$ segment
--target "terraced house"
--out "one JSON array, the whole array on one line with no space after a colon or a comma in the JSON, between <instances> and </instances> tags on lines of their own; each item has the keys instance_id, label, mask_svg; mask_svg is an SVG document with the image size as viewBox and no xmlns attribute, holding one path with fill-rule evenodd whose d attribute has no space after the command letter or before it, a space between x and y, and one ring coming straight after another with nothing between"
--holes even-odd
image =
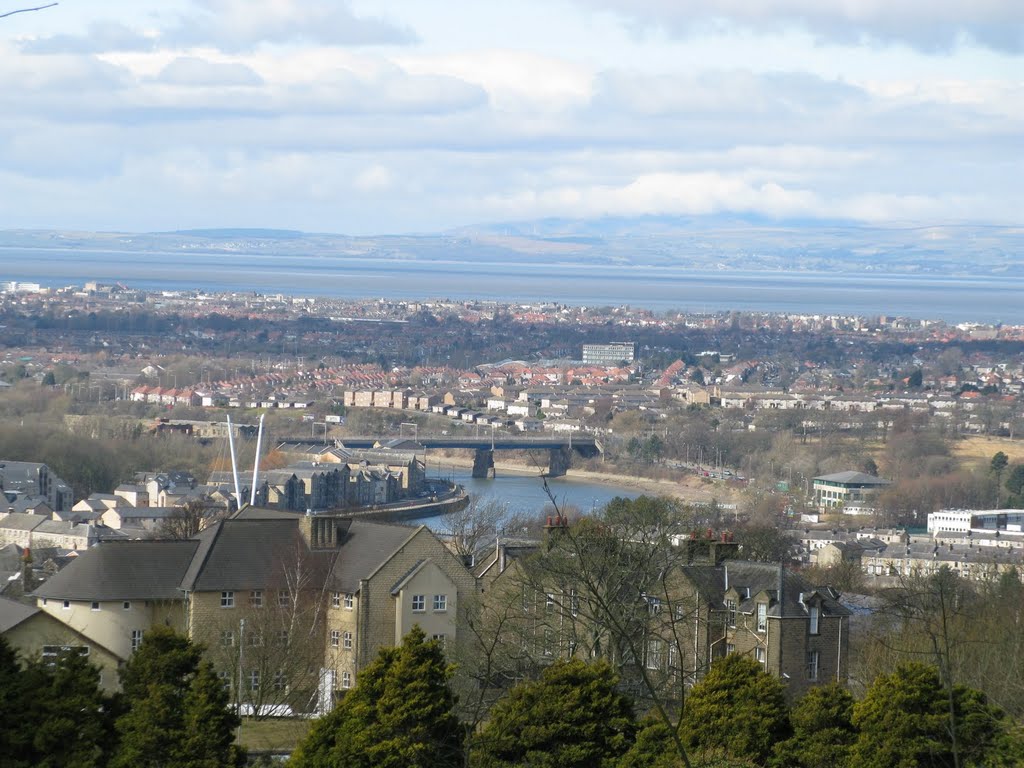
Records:
<instances>
[{"instance_id":1,"label":"terraced house","mask_svg":"<svg viewBox=\"0 0 1024 768\"><path fill-rule=\"evenodd\" d=\"M385 646L394 645L415 623L444 643L456 640L458 607L477 592L476 579L428 529L355 520L338 516L302 516L275 510L247 508L230 519L216 522L191 540L110 542L92 548L34 592L41 609L124 661L138 646L146 630L157 624L170 625L202 643L242 710L310 712L329 709L335 694L353 686L361 669Z\"/></svg>"}]
</instances>

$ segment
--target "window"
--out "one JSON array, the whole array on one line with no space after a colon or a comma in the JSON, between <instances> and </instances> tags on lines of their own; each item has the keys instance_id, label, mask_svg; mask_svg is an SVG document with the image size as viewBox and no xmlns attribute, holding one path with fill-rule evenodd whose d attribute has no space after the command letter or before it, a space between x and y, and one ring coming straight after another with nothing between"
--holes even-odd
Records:
<instances>
[{"instance_id":1,"label":"window","mask_svg":"<svg viewBox=\"0 0 1024 768\"><path fill-rule=\"evenodd\" d=\"M62 603L62 608L65 609L70 609L70 601L68 600L63 600Z\"/></svg>"},{"instance_id":2,"label":"window","mask_svg":"<svg viewBox=\"0 0 1024 768\"><path fill-rule=\"evenodd\" d=\"M230 647L234 645L234 634L232 630L222 630L220 634L220 645L223 647Z\"/></svg>"},{"instance_id":3,"label":"window","mask_svg":"<svg viewBox=\"0 0 1024 768\"><path fill-rule=\"evenodd\" d=\"M735 600L731 599L727 599L725 602L727 613L727 625L731 627L736 627L737 604Z\"/></svg>"},{"instance_id":4,"label":"window","mask_svg":"<svg viewBox=\"0 0 1024 768\"><path fill-rule=\"evenodd\" d=\"M286 688L286 678L283 670L279 670L275 673L273 687L275 691L284 691Z\"/></svg>"},{"instance_id":5,"label":"window","mask_svg":"<svg viewBox=\"0 0 1024 768\"><path fill-rule=\"evenodd\" d=\"M575 589L571 589L570 592L570 612L573 617L576 617L578 615L579 607L579 597Z\"/></svg>"},{"instance_id":6,"label":"window","mask_svg":"<svg viewBox=\"0 0 1024 768\"><path fill-rule=\"evenodd\" d=\"M131 608L131 602L129 601L124 601L122 606L123 610L130 610Z\"/></svg>"},{"instance_id":7,"label":"window","mask_svg":"<svg viewBox=\"0 0 1024 768\"><path fill-rule=\"evenodd\" d=\"M219 671L217 674L222 686L225 691L230 692L232 684L232 676L230 672L226 671Z\"/></svg>"},{"instance_id":8,"label":"window","mask_svg":"<svg viewBox=\"0 0 1024 768\"><path fill-rule=\"evenodd\" d=\"M347 610L353 610L354 604L354 595L351 593L345 593L344 598L344 608Z\"/></svg>"},{"instance_id":9,"label":"window","mask_svg":"<svg viewBox=\"0 0 1024 768\"><path fill-rule=\"evenodd\" d=\"M342 636L342 647L346 650L353 650L353 634L349 631L345 631Z\"/></svg>"},{"instance_id":10,"label":"window","mask_svg":"<svg viewBox=\"0 0 1024 768\"><path fill-rule=\"evenodd\" d=\"M819 634L820 607L817 605L809 605L809 630L810 634L815 635Z\"/></svg>"},{"instance_id":11,"label":"window","mask_svg":"<svg viewBox=\"0 0 1024 768\"><path fill-rule=\"evenodd\" d=\"M77 654L88 659L90 648L86 646L50 645L44 645L42 649L41 658L49 665L53 665L61 655L66 655Z\"/></svg>"},{"instance_id":12,"label":"window","mask_svg":"<svg viewBox=\"0 0 1024 768\"><path fill-rule=\"evenodd\" d=\"M288 590L278 590L278 603L279 607L288 607L290 604L290 594Z\"/></svg>"},{"instance_id":13,"label":"window","mask_svg":"<svg viewBox=\"0 0 1024 768\"><path fill-rule=\"evenodd\" d=\"M817 681L819 678L819 651L809 651L807 654L807 679L810 681Z\"/></svg>"},{"instance_id":14,"label":"window","mask_svg":"<svg viewBox=\"0 0 1024 768\"><path fill-rule=\"evenodd\" d=\"M544 656L549 657L553 655L553 635L552 631L548 629L544 629L543 634L542 652Z\"/></svg>"},{"instance_id":15,"label":"window","mask_svg":"<svg viewBox=\"0 0 1024 768\"><path fill-rule=\"evenodd\" d=\"M351 673L347 671L343 671L341 675L341 686L343 689L347 689L351 688L351 681L352 683Z\"/></svg>"},{"instance_id":16,"label":"window","mask_svg":"<svg viewBox=\"0 0 1024 768\"><path fill-rule=\"evenodd\" d=\"M250 691L258 691L260 687L260 674L259 670L252 670L249 677L250 683Z\"/></svg>"},{"instance_id":17,"label":"window","mask_svg":"<svg viewBox=\"0 0 1024 768\"><path fill-rule=\"evenodd\" d=\"M251 647L258 647L262 645L262 636L258 631L253 631L248 634L248 645Z\"/></svg>"},{"instance_id":18,"label":"window","mask_svg":"<svg viewBox=\"0 0 1024 768\"><path fill-rule=\"evenodd\" d=\"M545 600L545 609L546 613L550 615L554 613L555 605L555 595L552 593L546 593Z\"/></svg>"},{"instance_id":19,"label":"window","mask_svg":"<svg viewBox=\"0 0 1024 768\"><path fill-rule=\"evenodd\" d=\"M412 595L412 611L417 612L425 611L425 595Z\"/></svg>"},{"instance_id":20,"label":"window","mask_svg":"<svg viewBox=\"0 0 1024 768\"><path fill-rule=\"evenodd\" d=\"M766 648L758 646L760 647L755 648L755 658L758 663L765 665L767 660L766 655Z\"/></svg>"},{"instance_id":21,"label":"window","mask_svg":"<svg viewBox=\"0 0 1024 768\"><path fill-rule=\"evenodd\" d=\"M433 596L433 610L436 612L443 612L447 610L447 595L442 594Z\"/></svg>"},{"instance_id":22,"label":"window","mask_svg":"<svg viewBox=\"0 0 1024 768\"><path fill-rule=\"evenodd\" d=\"M442 649L445 647L446 639L446 634L433 634L430 639L438 643Z\"/></svg>"},{"instance_id":23,"label":"window","mask_svg":"<svg viewBox=\"0 0 1024 768\"><path fill-rule=\"evenodd\" d=\"M100 603L94 600L91 604L91 610L94 611L99 611L100 609Z\"/></svg>"},{"instance_id":24,"label":"window","mask_svg":"<svg viewBox=\"0 0 1024 768\"><path fill-rule=\"evenodd\" d=\"M341 633L340 630L331 630L330 641L331 647L336 648L340 646Z\"/></svg>"},{"instance_id":25,"label":"window","mask_svg":"<svg viewBox=\"0 0 1024 768\"><path fill-rule=\"evenodd\" d=\"M134 652L138 650L142 643L143 635L143 631L138 629L132 629L130 636L130 643L131 651Z\"/></svg>"},{"instance_id":26,"label":"window","mask_svg":"<svg viewBox=\"0 0 1024 768\"><path fill-rule=\"evenodd\" d=\"M767 620L767 604L763 603L758 603L756 608L757 612L757 632L762 633L766 632Z\"/></svg>"},{"instance_id":27,"label":"window","mask_svg":"<svg viewBox=\"0 0 1024 768\"><path fill-rule=\"evenodd\" d=\"M331 592L331 608L341 608L341 592Z\"/></svg>"},{"instance_id":28,"label":"window","mask_svg":"<svg viewBox=\"0 0 1024 768\"><path fill-rule=\"evenodd\" d=\"M222 591L221 595L220 606L223 608L233 608L235 604L234 599L234 591Z\"/></svg>"},{"instance_id":29,"label":"window","mask_svg":"<svg viewBox=\"0 0 1024 768\"><path fill-rule=\"evenodd\" d=\"M659 598L653 597L648 597L647 600L648 610L648 614L653 617L660 613L662 606L662 602Z\"/></svg>"},{"instance_id":30,"label":"window","mask_svg":"<svg viewBox=\"0 0 1024 768\"><path fill-rule=\"evenodd\" d=\"M662 641L659 639L650 639L647 643L647 649L646 668L653 670L657 670L661 669L662 663Z\"/></svg>"},{"instance_id":31,"label":"window","mask_svg":"<svg viewBox=\"0 0 1024 768\"><path fill-rule=\"evenodd\" d=\"M735 645L731 643L726 643L725 648L725 654L728 655L735 653Z\"/></svg>"},{"instance_id":32,"label":"window","mask_svg":"<svg viewBox=\"0 0 1024 768\"><path fill-rule=\"evenodd\" d=\"M249 603L251 608L263 608L263 592L260 590L255 590L250 592Z\"/></svg>"},{"instance_id":33,"label":"window","mask_svg":"<svg viewBox=\"0 0 1024 768\"><path fill-rule=\"evenodd\" d=\"M289 633L287 629L280 629L277 636L278 644L282 646L287 646L289 639Z\"/></svg>"},{"instance_id":34,"label":"window","mask_svg":"<svg viewBox=\"0 0 1024 768\"><path fill-rule=\"evenodd\" d=\"M677 645L673 642L668 642L668 661L669 671L674 674L678 672L679 667L678 658L679 654Z\"/></svg>"}]
</instances>

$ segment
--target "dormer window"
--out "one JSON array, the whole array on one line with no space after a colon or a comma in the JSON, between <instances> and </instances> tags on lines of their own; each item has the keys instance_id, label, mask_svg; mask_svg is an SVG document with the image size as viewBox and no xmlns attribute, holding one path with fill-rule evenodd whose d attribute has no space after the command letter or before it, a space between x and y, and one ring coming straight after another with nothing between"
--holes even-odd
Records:
<instances>
[{"instance_id":1,"label":"dormer window","mask_svg":"<svg viewBox=\"0 0 1024 768\"><path fill-rule=\"evenodd\" d=\"M816 604L811 604L809 607L809 633L813 635L819 634L820 606Z\"/></svg>"},{"instance_id":2,"label":"dormer window","mask_svg":"<svg viewBox=\"0 0 1024 768\"><path fill-rule=\"evenodd\" d=\"M727 625L731 627L736 627L736 618L738 606L736 600L730 598L725 600L725 604L727 613Z\"/></svg>"},{"instance_id":3,"label":"dormer window","mask_svg":"<svg viewBox=\"0 0 1024 768\"><path fill-rule=\"evenodd\" d=\"M767 626L767 609L768 607L766 603L758 603L756 607L757 632L762 633L766 632Z\"/></svg>"}]
</instances>

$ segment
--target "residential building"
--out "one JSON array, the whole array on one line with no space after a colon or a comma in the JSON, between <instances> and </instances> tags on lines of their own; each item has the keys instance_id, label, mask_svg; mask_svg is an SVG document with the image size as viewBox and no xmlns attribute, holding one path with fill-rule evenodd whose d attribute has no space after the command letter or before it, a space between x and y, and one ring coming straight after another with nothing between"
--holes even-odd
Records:
<instances>
[{"instance_id":1,"label":"residential building","mask_svg":"<svg viewBox=\"0 0 1024 768\"><path fill-rule=\"evenodd\" d=\"M354 684L361 669L375 657L380 648L395 644L417 623L430 635L456 640L460 607L477 593L476 579L426 526L412 527L359 521L336 516L305 516L248 507L231 519L216 521L193 539L177 541L133 541L104 544L87 551L34 592L40 609L84 636L110 649L121 661L128 658L150 626L166 623L202 642L239 703L264 706L281 701L298 712L329 709L333 693Z\"/></svg>"},{"instance_id":2,"label":"residential building","mask_svg":"<svg viewBox=\"0 0 1024 768\"><path fill-rule=\"evenodd\" d=\"M583 344L582 349L582 360L584 364L605 366L612 365L617 365L624 361L630 363L636 359L637 347L636 342L612 342L605 344Z\"/></svg>"},{"instance_id":3,"label":"residential building","mask_svg":"<svg viewBox=\"0 0 1024 768\"><path fill-rule=\"evenodd\" d=\"M8 502L12 502L20 498L42 499L52 511L59 512L69 510L73 502L73 492L71 487L62 480L45 464L40 463L0 460L0 489Z\"/></svg>"}]
</instances>

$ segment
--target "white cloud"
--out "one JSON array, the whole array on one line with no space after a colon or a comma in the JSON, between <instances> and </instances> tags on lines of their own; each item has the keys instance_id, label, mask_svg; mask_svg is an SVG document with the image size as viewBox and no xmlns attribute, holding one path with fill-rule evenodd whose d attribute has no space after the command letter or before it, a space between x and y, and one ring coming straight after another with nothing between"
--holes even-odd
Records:
<instances>
[{"instance_id":1,"label":"white cloud","mask_svg":"<svg viewBox=\"0 0 1024 768\"><path fill-rule=\"evenodd\" d=\"M806 29L820 38L853 45L865 42L902 43L927 52L949 51L966 42L1016 54L1024 53L1024 5L1016 0L809 0L628 0L574 0L585 7L613 10L642 24L652 24L688 35L694 35L729 24L767 34L794 27Z\"/></svg>"},{"instance_id":2,"label":"white cloud","mask_svg":"<svg viewBox=\"0 0 1024 768\"><path fill-rule=\"evenodd\" d=\"M224 86L257 86L263 84L263 79L249 67L239 62L214 62L196 57L178 57L161 70L156 79L160 83L172 85L209 87Z\"/></svg>"}]
</instances>

